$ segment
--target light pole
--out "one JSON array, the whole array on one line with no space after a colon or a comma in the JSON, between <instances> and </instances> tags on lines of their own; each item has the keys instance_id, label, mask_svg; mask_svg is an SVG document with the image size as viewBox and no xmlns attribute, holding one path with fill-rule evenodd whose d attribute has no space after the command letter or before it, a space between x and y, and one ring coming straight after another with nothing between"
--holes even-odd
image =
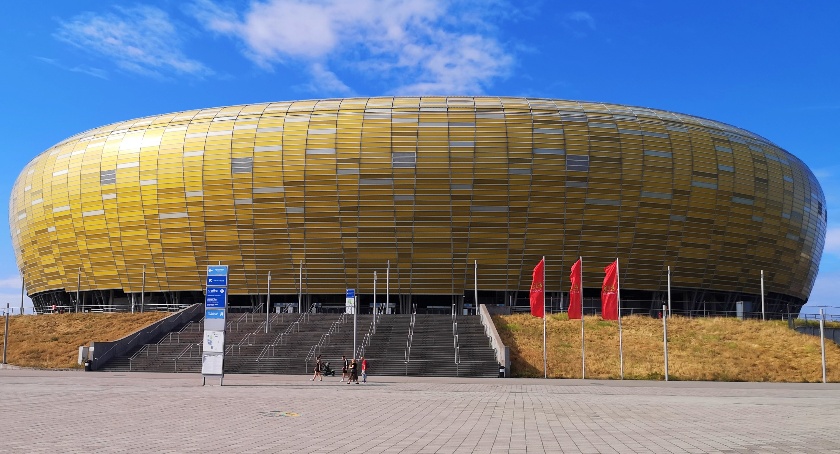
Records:
<instances>
[{"instance_id":1,"label":"light pole","mask_svg":"<svg viewBox=\"0 0 840 454\"><path fill-rule=\"evenodd\" d=\"M354 304L353 311L353 359L356 360L357 336L357 317L356 315L358 311L357 306L358 308L357 299L354 291L353 300L353 306Z\"/></svg>"},{"instance_id":2,"label":"light pole","mask_svg":"<svg viewBox=\"0 0 840 454\"><path fill-rule=\"evenodd\" d=\"M825 340L824 333L825 315L824 308L820 308L820 334L821 350L822 372L822 379L823 383L826 383L826 370L825 347Z\"/></svg>"},{"instance_id":3,"label":"light pole","mask_svg":"<svg viewBox=\"0 0 840 454\"><path fill-rule=\"evenodd\" d=\"M377 276L377 272L375 271L374 270L373 290L374 288L373 297L373 305L374 323L375 323L377 311L376 298L376 292Z\"/></svg>"},{"instance_id":4,"label":"light pole","mask_svg":"<svg viewBox=\"0 0 840 454\"><path fill-rule=\"evenodd\" d=\"M761 304L762 316L762 320L765 320L765 305L764 284L764 273L762 269L761 272Z\"/></svg>"},{"instance_id":5,"label":"light pole","mask_svg":"<svg viewBox=\"0 0 840 454\"><path fill-rule=\"evenodd\" d=\"M146 274L145 267L145 263L143 266L142 276L141 295L141 301L140 312L143 313L144 311L144 306L145 286Z\"/></svg>"},{"instance_id":6,"label":"light pole","mask_svg":"<svg viewBox=\"0 0 840 454\"><path fill-rule=\"evenodd\" d=\"M7 364L6 359L7 347L8 343L9 321L9 309L10 307L7 301L5 316L4 342L3 355L3 364Z\"/></svg>"},{"instance_id":7,"label":"light pole","mask_svg":"<svg viewBox=\"0 0 840 454\"><path fill-rule=\"evenodd\" d=\"M266 314L265 333L268 333L269 329L269 309L270 305L271 285L271 273L269 270L267 277L267 293L266 310Z\"/></svg>"}]
</instances>

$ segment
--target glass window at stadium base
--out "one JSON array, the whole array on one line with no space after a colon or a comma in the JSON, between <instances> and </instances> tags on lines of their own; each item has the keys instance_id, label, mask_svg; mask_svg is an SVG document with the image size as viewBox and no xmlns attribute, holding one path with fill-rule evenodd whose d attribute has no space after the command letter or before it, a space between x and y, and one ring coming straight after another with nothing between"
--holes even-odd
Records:
<instances>
[{"instance_id":1,"label":"glass window at stadium base","mask_svg":"<svg viewBox=\"0 0 840 454\"><path fill-rule=\"evenodd\" d=\"M731 125L678 113L621 105L560 100L493 97L383 97L265 103L179 112L115 123L78 134L39 154L23 169L14 186L10 206L10 225L17 262L37 311L86 310L176 309L204 301L207 265L229 265L229 304L233 310L257 307L265 302L270 271L271 310L345 311L345 289L356 289L362 313L370 311L374 296L394 313L470 310L476 303L527 308L532 269L545 255L547 310L562 311L568 302L569 268L582 256L585 314L597 312L605 265L619 259L622 313L657 314L666 298L669 267L673 314L734 315L737 307L754 316L760 310L762 273L768 318L798 312L810 295L824 246L827 216L823 191L812 172L799 159L760 136Z\"/></svg>"}]
</instances>

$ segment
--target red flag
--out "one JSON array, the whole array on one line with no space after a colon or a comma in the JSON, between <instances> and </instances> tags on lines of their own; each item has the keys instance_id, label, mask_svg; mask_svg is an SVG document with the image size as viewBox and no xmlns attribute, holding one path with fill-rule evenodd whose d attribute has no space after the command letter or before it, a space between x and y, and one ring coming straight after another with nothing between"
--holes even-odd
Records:
<instances>
[{"instance_id":1,"label":"red flag","mask_svg":"<svg viewBox=\"0 0 840 454\"><path fill-rule=\"evenodd\" d=\"M530 291L530 301L531 313L533 316L542 318L544 315L544 275L545 259L543 258L534 269L532 279L532 283Z\"/></svg>"},{"instance_id":2,"label":"red flag","mask_svg":"<svg viewBox=\"0 0 840 454\"><path fill-rule=\"evenodd\" d=\"M568 315L569 319L580 319L582 315L582 292L581 283L582 279L581 260L580 258L572 267L570 277L571 282L569 307L568 308Z\"/></svg>"},{"instance_id":3,"label":"red flag","mask_svg":"<svg viewBox=\"0 0 840 454\"><path fill-rule=\"evenodd\" d=\"M618 284L618 278L617 274L618 260L605 267L605 277L603 283L601 296L602 304L602 318L605 320L618 320L618 298L617 294Z\"/></svg>"}]
</instances>

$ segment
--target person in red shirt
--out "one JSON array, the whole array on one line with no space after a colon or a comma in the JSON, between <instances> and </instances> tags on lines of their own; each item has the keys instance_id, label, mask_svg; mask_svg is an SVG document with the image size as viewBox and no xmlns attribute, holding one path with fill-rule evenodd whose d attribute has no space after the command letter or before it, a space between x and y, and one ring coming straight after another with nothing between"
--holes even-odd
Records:
<instances>
[{"instance_id":1,"label":"person in red shirt","mask_svg":"<svg viewBox=\"0 0 840 454\"><path fill-rule=\"evenodd\" d=\"M367 360L363 357L362 356L361 361L362 379L362 383L366 383L367 371Z\"/></svg>"}]
</instances>

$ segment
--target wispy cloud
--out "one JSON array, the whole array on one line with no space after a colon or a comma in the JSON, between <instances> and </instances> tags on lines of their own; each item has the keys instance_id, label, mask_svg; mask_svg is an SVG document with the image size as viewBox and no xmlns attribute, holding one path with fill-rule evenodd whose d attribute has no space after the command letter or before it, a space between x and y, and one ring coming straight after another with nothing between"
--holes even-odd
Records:
<instances>
[{"instance_id":1,"label":"wispy cloud","mask_svg":"<svg viewBox=\"0 0 840 454\"><path fill-rule=\"evenodd\" d=\"M262 68L271 68L278 64L304 64L323 91L344 94L353 91L336 73L337 68L351 70L353 76L381 81L390 85L392 90L401 94L445 93L479 94L494 81L507 75L514 64L514 59L497 37L492 21L504 17L500 12L511 8L500 0L494 1L491 9L481 2L459 2L444 0L359 0L351 2L340 0L307 1L303 0L274 0L252 1L247 9L240 11L209 0L197 0L186 9L208 29L241 41L244 45L244 54Z\"/></svg>"},{"instance_id":2,"label":"wispy cloud","mask_svg":"<svg viewBox=\"0 0 840 454\"><path fill-rule=\"evenodd\" d=\"M579 37L583 37L596 30L595 18L590 13L583 11L575 11L564 15L562 23L564 28L575 36Z\"/></svg>"},{"instance_id":3,"label":"wispy cloud","mask_svg":"<svg viewBox=\"0 0 840 454\"><path fill-rule=\"evenodd\" d=\"M11 277L0 278L0 289L20 289L22 282L20 276L9 276Z\"/></svg>"},{"instance_id":4,"label":"wispy cloud","mask_svg":"<svg viewBox=\"0 0 840 454\"><path fill-rule=\"evenodd\" d=\"M108 79L108 73L102 69L81 65L70 66L62 64L59 60L36 56L34 58L46 63L67 71L85 74L102 79Z\"/></svg>"},{"instance_id":5,"label":"wispy cloud","mask_svg":"<svg viewBox=\"0 0 840 454\"><path fill-rule=\"evenodd\" d=\"M6 307L8 303L10 314L20 314L21 294L20 292L22 283L20 275L0 278L0 314L5 315ZM28 296L24 295L24 313L34 313L34 307L32 301Z\"/></svg>"},{"instance_id":6,"label":"wispy cloud","mask_svg":"<svg viewBox=\"0 0 840 454\"><path fill-rule=\"evenodd\" d=\"M101 14L89 13L81 14L67 21L62 21L54 36L58 39L90 53L111 60L121 69L138 74L157 77L163 77L173 74L186 74L196 76L210 75L212 71L200 62L186 57L181 49L182 43L181 36L167 13L157 8L148 6L139 6L130 8L118 7L114 8L114 12Z\"/></svg>"}]
</instances>

